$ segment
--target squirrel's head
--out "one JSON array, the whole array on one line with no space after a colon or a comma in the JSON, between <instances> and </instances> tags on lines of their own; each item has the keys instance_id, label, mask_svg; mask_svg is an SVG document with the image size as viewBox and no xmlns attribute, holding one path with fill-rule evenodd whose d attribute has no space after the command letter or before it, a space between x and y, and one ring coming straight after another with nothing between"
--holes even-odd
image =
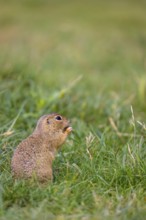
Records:
<instances>
[{"instance_id":1,"label":"squirrel's head","mask_svg":"<svg viewBox=\"0 0 146 220\"><path fill-rule=\"evenodd\" d=\"M59 114L55 113L53 113L51 114L45 115L40 118L37 123L37 125L35 129L34 133L36 133L40 135L42 135L42 137L49 140L49 142L52 142L52 145L56 145L56 148L63 144L68 135L71 133L72 129L68 120L64 117Z\"/></svg>"}]
</instances>

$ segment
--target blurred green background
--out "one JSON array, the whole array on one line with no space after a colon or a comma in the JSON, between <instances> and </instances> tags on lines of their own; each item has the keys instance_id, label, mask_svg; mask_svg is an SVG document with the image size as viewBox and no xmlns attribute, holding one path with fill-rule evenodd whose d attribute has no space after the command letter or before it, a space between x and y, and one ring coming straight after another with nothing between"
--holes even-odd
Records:
<instances>
[{"instance_id":1,"label":"blurred green background","mask_svg":"<svg viewBox=\"0 0 146 220\"><path fill-rule=\"evenodd\" d=\"M145 46L146 48L145 36L146 32L145 27L146 22L145 9L145 1L110 1L106 0L102 1L58 1L33 0L11 1L9 0L5 1L1 1L0 14L0 40L1 64L4 70L11 70L12 66L20 64L27 66L31 73L35 72L35 77L42 81L42 83L49 85L53 82L55 87L60 83L67 84L69 79L75 78L78 74L83 75L83 80L86 81L87 77L90 84L99 86L105 88L114 86L114 89L123 89L129 84L134 84L134 76L140 77L145 71ZM124 82L119 78L123 75Z\"/></svg>"},{"instance_id":2,"label":"blurred green background","mask_svg":"<svg viewBox=\"0 0 146 220\"><path fill-rule=\"evenodd\" d=\"M97 219L96 216L102 219L117 219L117 215L121 219L143 219L145 207L145 149L146 93L146 0L105 0L101 1L97 0L84 1L58 0L0 0L0 113L1 157L0 161L1 165L0 212L3 219L15 219L15 211L21 219L34 218L38 215L38 219L48 217L48 211L58 219L74 219L78 218L91 219ZM75 132L62 150L62 157L58 156L55 163L63 172L56 177L55 185L43 190L29 187L23 182L13 183L10 172L10 161L13 150L20 141L32 132L38 118L42 115L51 112L58 112L70 118ZM91 162L86 147L90 141L91 155L96 160ZM131 162L131 152L137 162ZM70 191L71 184L77 187L79 183L79 187L74 188ZM126 146L132 146L132 151ZM100 177L96 174L100 171ZM111 159L116 155L115 160ZM105 183L110 181L110 185ZM135 198L131 192L135 193Z\"/></svg>"},{"instance_id":3,"label":"blurred green background","mask_svg":"<svg viewBox=\"0 0 146 220\"><path fill-rule=\"evenodd\" d=\"M141 101L135 104L140 104L145 108L144 99L146 82L145 77L145 66L146 32L145 27L146 23L145 8L146 6L145 1L105 1L57 1L35 0L9 1L1 1L0 10L0 52L1 78L6 79L6 83L1 84L2 89L8 86L12 81L17 79L17 87L19 87L22 79L27 78L27 82L32 83L34 88L42 92L42 87L46 89L46 94L43 95L42 100L47 95L49 99L54 91L69 87L71 82L75 80L80 76L82 77L74 92L74 96L84 96L83 102L87 103L86 98L93 99L101 93L106 95L111 92L115 92L121 96L127 97L138 95L137 101ZM73 98L70 102L74 102Z\"/></svg>"}]
</instances>

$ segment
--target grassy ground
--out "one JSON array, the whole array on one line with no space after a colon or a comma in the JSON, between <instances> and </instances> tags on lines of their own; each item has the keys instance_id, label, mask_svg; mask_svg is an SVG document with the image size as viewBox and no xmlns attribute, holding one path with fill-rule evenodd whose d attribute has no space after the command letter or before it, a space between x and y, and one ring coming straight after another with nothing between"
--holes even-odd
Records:
<instances>
[{"instance_id":1,"label":"grassy ground","mask_svg":"<svg viewBox=\"0 0 146 220\"><path fill-rule=\"evenodd\" d=\"M33 0L19 1L1 1L0 7L0 145L0 219L45 219L81 219L85 220L92 219L120 219L143 220L146 214L146 74L146 1L113 1L93 1L58 1ZM43 187L36 183L24 181L14 181L11 176L10 167L11 157L14 149L20 141L32 132L37 120L43 113L58 112L71 119L74 132L58 154L54 163L54 183Z\"/></svg>"}]
</instances>

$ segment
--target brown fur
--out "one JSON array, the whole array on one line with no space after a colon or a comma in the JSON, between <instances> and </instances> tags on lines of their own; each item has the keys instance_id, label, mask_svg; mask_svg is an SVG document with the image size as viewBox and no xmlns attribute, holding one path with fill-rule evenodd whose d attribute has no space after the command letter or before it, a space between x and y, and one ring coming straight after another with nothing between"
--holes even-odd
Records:
<instances>
[{"instance_id":1,"label":"brown fur","mask_svg":"<svg viewBox=\"0 0 146 220\"><path fill-rule=\"evenodd\" d=\"M24 140L19 144L14 152L12 159L11 165L12 169L12 172L15 178L29 178L33 176L36 176L39 181L42 182L49 180L52 180L53 177L52 172L52 163L55 157L56 152L58 148L62 145L71 131L73 129L69 126L69 122L66 118L59 115L55 113L47 115L45 115L40 118L34 131L29 137ZM57 118L56 119L57 115L61 117L61 120Z\"/></svg>"}]
</instances>

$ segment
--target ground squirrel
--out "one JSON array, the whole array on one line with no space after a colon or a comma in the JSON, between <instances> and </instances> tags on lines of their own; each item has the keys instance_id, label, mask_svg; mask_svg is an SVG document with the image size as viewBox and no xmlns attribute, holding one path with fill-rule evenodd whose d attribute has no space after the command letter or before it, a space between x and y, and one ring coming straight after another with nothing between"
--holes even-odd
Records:
<instances>
[{"instance_id":1,"label":"ground squirrel","mask_svg":"<svg viewBox=\"0 0 146 220\"><path fill-rule=\"evenodd\" d=\"M19 144L14 152L11 163L12 173L13 174L15 178L29 178L33 176L36 176L39 181L42 182L53 179L52 170L52 163L55 157L55 154L58 148L63 144L66 139L68 135L72 130L70 126L69 121L64 117L58 114L54 113L46 115L45 115L40 118L37 123L37 125L33 133Z\"/></svg>"}]
</instances>

